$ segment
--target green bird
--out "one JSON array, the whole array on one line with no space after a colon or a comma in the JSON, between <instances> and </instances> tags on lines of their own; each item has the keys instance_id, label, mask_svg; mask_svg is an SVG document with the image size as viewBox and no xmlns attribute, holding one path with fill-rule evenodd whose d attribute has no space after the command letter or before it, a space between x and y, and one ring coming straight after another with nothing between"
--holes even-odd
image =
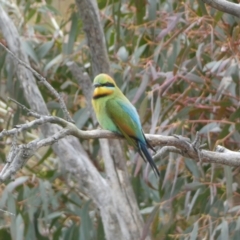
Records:
<instances>
[{"instance_id":1,"label":"green bird","mask_svg":"<svg viewBox=\"0 0 240 240\"><path fill-rule=\"evenodd\" d=\"M131 103L125 96L118 87L113 79L109 75L105 74L100 74L95 77L93 84L94 88L92 103L98 121L102 128L124 136L129 144L135 147L138 151L142 158L149 163L155 173L159 176L161 176L147 148L148 147L154 150L146 139L142 129L139 116L135 108Z\"/></svg>"}]
</instances>

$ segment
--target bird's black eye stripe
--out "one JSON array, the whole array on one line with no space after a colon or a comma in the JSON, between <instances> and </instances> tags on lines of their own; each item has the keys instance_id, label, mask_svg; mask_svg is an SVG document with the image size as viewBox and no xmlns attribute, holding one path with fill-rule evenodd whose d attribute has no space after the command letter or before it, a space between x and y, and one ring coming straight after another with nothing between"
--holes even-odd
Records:
<instances>
[{"instance_id":1,"label":"bird's black eye stripe","mask_svg":"<svg viewBox=\"0 0 240 240\"><path fill-rule=\"evenodd\" d=\"M107 83L100 84L100 85L96 87L115 87L113 83L107 82Z\"/></svg>"},{"instance_id":2,"label":"bird's black eye stripe","mask_svg":"<svg viewBox=\"0 0 240 240\"><path fill-rule=\"evenodd\" d=\"M114 84L109 82L102 84L102 86L110 87L114 87Z\"/></svg>"}]
</instances>

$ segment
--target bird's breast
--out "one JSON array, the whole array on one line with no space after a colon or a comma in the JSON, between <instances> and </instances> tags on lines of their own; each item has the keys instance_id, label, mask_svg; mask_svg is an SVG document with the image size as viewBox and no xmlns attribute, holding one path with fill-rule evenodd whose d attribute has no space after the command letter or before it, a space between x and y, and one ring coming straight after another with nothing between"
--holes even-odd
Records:
<instances>
[{"instance_id":1,"label":"bird's breast","mask_svg":"<svg viewBox=\"0 0 240 240\"><path fill-rule=\"evenodd\" d=\"M119 131L116 125L109 116L108 113L106 106L106 102L108 101L104 98L100 100L94 99L92 101L93 107L95 111L97 119L100 125L103 129L109 130L113 132L119 132Z\"/></svg>"}]
</instances>

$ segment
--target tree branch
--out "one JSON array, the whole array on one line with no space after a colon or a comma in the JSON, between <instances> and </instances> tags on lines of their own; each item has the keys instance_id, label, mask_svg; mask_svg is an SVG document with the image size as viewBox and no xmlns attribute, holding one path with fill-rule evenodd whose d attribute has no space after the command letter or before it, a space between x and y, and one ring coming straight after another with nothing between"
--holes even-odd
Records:
<instances>
[{"instance_id":1,"label":"tree branch","mask_svg":"<svg viewBox=\"0 0 240 240\"><path fill-rule=\"evenodd\" d=\"M235 152L219 146L218 147L215 152L196 148L196 142L191 143L187 141L183 138L172 136L167 136L148 134L144 134L150 143L154 146L164 146L154 157L154 159L160 158L167 152L173 152L181 154L183 156L194 159L196 161L200 161L207 163L214 163L226 165L236 167L240 166L240 152ZM84 131L79 129L72 123L58 117L52 116L42 116L37 119L27 123L20 125L18 125L14 128L10 130L3 130L0 134L0 138L7 136L14 136L19 133L27 130L32 128L32 127L47 123L52 123L60 125L65 128L53 135L49 137L42 140L35 140L30 143L26 145L20 145L20 149L24 148L33 151L39 150L38 149L43 146L48 146L53 144L63 138L71 135L81 139L89 140L90 139L99 139L103 138L110 139L122 139L122 136L118 135L106 130L96 130ZM103 143L102 146L104 152L108 152L108 149L104 149L106 144ZM113 176L109 175L109 177L116 180L118 178ZM29 155L28 159L33 155L27 154ZM105 164L109 164L107 160ZM114 166L110 166L110 168L114 168ZM18 151L15 155L19 154ZM198 158L200 153L200 159ZM0 178L2 175L0 173ZM26 160L26 157L23 158Z\"/></svg>"},{"instance_id":2,"label":"tree branch","mask_svg":"<svg viewBox=\"0 0 240 240\"><path fill-rule=\"evenodd\" d=\"M66 64L74 77L78 82L78 83L82 90L86 100L86 104L90 115L93 120L94 123L98 122L97 121L93 110L91 105L92 93L92 82L87 72L84 72L84 69L78 66L75 62L71 61L68 61Z\"/></svg>"},{"instance_id":3,"label":"tree branch","mask_svg":"<svg viewBox=\"0 0 240 240\"><path fill-rule=\"evenodd\" d=\"M91 57L91 60L93 72L93 76L96 76L97 74L104 73L110 73L110 66L107 53L106 47L105 38L101 24L97 2L96 0L76 0L76 3L78 7L79 13L83 23L83 29L85 33L87 40Z\"/></svg>"},{"instance_id":4,"label":"tree branch","mask_svg":"<svg viewBox=\"0 0 240 240\"><path fill-rule=\"evenodd\" d=\"M223 0L201 0L205 3L218 10L235 16L239 18L240 16L240 4L237 4L229 1Z\"/></svg>"}]
</instances>

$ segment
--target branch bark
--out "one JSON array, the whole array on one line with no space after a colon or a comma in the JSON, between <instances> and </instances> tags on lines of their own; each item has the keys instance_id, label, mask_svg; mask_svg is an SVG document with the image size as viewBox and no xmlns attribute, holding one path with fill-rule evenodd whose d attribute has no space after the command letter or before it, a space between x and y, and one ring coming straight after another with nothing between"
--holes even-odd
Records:
<instances>
[{"instance_id":1,"label":"branch bark","mask_svg":"<svg viewBox=\"0 0 240 240\"><path fill-rule=\"evenodd\" d=\"M93 76L95 76L101 73L110 73L110 66L107 53L106 46L105 38L101 24L100 15L99 17L99 12L96 0L76 0L76 3L79 11L80 17L81 18L83 23L83 27L87 40L91 57L92 68L93 72Z\"/></svg>"},{"instance_id":2,"label":"branch bark","mask_svg":"<svg viewBox=\"0 0 240 240\"><path fill-rule=\"evenodd\" d=\"M237 4L229 1L223 0L202 0L203 2L216 9L223 12L228 13L237 17L240 18L240 4Z\"/></svg>"}]
</instances>

